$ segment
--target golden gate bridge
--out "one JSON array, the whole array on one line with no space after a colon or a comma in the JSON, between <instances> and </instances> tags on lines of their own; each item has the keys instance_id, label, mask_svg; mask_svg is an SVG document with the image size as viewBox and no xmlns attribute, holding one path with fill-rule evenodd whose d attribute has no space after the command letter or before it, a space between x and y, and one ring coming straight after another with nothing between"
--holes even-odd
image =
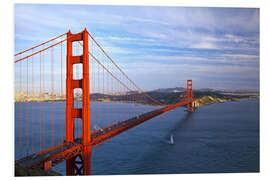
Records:
<instances>
[{"instance_id":1,"label":"golden gate bridge","mask_svg":"<svg viewBox=\"0 0 270 180\"><path fill-rule=\"evenodd\" d=\"M66 175L91 175L91 152L92 148L140 124L161 114L181 106L187 106L187 111L192 111L193 107L192 80L187 80L187 90L172 104L164 104L152 97L131 80L127 75L114 61L86 29L81 32L76 34L67 32L31 48L15 54L15 73L16 127L16 132L18 135L16 148L21 149L27 149L26 154L22 154L15 162L21 166L28 168L38 168L47 171L61 162L66 162ZM135 108L137 104L151 105L154 109L151 112L139 111ZM121 116L113 116L115 109L107 102L118 103ZM105 102L102 106L99 102ZM34 132L38 128L38 134Z\"/></svg>"}]
</instances>

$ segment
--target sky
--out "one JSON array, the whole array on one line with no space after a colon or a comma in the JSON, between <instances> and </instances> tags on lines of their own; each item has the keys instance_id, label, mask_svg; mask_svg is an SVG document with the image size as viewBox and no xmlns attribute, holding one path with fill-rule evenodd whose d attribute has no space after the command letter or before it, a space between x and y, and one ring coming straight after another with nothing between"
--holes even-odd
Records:
<instances>
[{"instance_id":1,"label":"sky","mask_svg":"<svg viewBox=\"0 0 270 180\"><path fill-rule=\"evenodd\" d=\"M15 4L14 10L15 16L15 53L24 50L70 30L73 34L79 32L86 28L105 50L133 81L146 91L160 88L185 87L187 79L193 79L193 89L206 88L232 90L259 90L259 70L260 54L259 47L260 27L259 16L260 12L258 8L229 8L185 7L145 6L116 6L70 5L20 4Z\"/></svg>"}]
</instances>

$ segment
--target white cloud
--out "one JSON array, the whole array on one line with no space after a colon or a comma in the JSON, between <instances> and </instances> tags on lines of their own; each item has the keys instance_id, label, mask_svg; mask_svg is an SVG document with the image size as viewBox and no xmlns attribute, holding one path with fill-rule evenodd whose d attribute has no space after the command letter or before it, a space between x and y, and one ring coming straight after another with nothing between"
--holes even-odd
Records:
<instances>
[{"instance_id":1,"label":"white cloud","mask_svg":"<svg viewBox=\"0 0 270 180\"><path fill-rule=\"evenodd\" d=\"M206 42L199 42L201 43L196 44L198 43L194 43L194 44L190 46L191 48L204 49L219 49L214 43Z\"/></svg>"},{"instance_id":2,"label":"white cloud","mask_svg":"<svg viewBox=\"0 0 270 180\"><path fill-rule=\"evenodd\" d=\"M217 75L220 77L243 77L256 76L259 69L259 9L205 8L161 7L132 7L128 8L124 7L95 6L25 5L15 5L15 29L16 49L22 49L31 47L37 44L37 41L45 41L70 29L74 32L80 32L85 26L90 31L106 51L115 59L117 64L120 62L127 62L125 68L134 75L145 74L143 70L147 69L158 77L158 73L173 78L180 70L183 77L201 78L200 73L202 77ZM206 51L214 49L215 53L209 52L209 54L200 54L199 50ZM195 51L183 51L187 48L193 48ZM227 52L231 50L231 54ZM201 64L196 66L196 63Z\"/></svg>"}]
</instances>

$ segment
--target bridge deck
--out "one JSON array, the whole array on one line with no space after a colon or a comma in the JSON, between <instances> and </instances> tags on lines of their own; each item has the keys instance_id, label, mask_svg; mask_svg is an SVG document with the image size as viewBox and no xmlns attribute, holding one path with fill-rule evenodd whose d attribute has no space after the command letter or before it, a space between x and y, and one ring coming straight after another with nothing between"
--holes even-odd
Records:
<instances>
[{"instance_id":1,"label":"bridge deck","mask_svg":"<svg viewBox=\"0 0 270 180\"><path fill-rule=\"evenodd\" d=\"M62 144L56 146L34 154L25 157L15 162L24 167L31 168L44 168L44 163L51 161L53 166L65 160L73 157L80 153L81 153L82 149L81 138L77 138L73 143L69 143L65 142ZM162 107L156 110L145 113L129 119L112 125L103 129L98 130L91 133L91 143L92 147L96 146L117 135L125 131L146 121L154 117L171 110L176 108L187 104L187 102L181 102L176 104Z\"/></svg>"}]
</instances>

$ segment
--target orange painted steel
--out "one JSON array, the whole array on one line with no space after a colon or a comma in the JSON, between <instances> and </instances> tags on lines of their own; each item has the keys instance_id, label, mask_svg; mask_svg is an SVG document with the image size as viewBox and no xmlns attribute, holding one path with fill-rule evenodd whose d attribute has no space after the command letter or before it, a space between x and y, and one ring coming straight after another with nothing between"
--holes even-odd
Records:
<instances>
[{"instance_id":1,"label":"orange painted steel","mask_svg":"<svg viewBox=\"0 0 270 180\"><path fill-rule=\"evenodd\" d=\"M105 128L92 132L91 135L92 138L89 146L83 146L81 137L75 140L71 143L66 142L57 146L48 149L41 152L30 155L17 161L17 162L25 167L32 168L43 168L43 164L48 161L52 161L52 167L66 160L67 164L67 175L75 175L75 157L81 153L84 161L83 168L85 169L84 174L90 174L90 169L91 169L89 161L91 161L91 148L100 144L142 123L164 113L174 109L178 107L183 106L187 104L186 100L185 102L181 102L171 105L166 106L150 112L142 114L133 118L117 123Z\"/></svg>"},{"instance_id":2,"label":"orange painted steel","mask_svg":"<svg viewBox=\"0 0 270 180\"><path fill-rule=\"evenodd\" d=\"M193 102L192 104L193 100L192 87L192 80L187 80L187 107L188 111L193 111Z\"/></svg>"},{"instance_id":3,"label":"orange painted steel","mask_svg":"<svg viewBox=\"0 0 270 180\"><path fill-rule=\"evenodd\" d=\"M73 102L73 90L71 86L72 85L73 75L73 67L71 59L72 55L72 41L70 41L71 34L70 30L67 34L67 39L70 39L68 40L67 41L67 48L66 65L66 69L67 67L66 74L66 141L69 142L73 142L74 140L74 124L72 116Z\"/></svg>"},{"instance_id":4,"label":"orange painted steel","mask_svg":"<svg viewBox=\"0 0 270 180\"><path fill-rule=\"evenodd\" d=\"M48 47L36 52L24 57L17 60L14 62L16 63L26 59L40 53L57 45L61 43L62 43L68 39L64 39L64 40L58 42L52 45L48 46Z\"/></svg>"},{"instance_id":5,"label":"orange painted steel","mask_svg":"<svg viewBox=\"0 0 270 180\"><path fill-rule=\"evenodd\" d=\"M91 175L91 155L92 147L96 146L140 124L157 116L181 106L187 106L188 111L192 111L193 107L192 80L187 80L187 94L186 98L175 104L162 106L155 110L130 118L131 113L130 108L122 102L136 102L135 97L127 92L133 92L129 86L133 85L138 90L142 93L143 97L139 97L139 102L143 98L145 103L160 104L160 103L144 92L120 69L101 47L86 30L73 35L70 31L66 34L67 38L39 51L15 61L15 63L28 58L36 54L40 53L40 71L44 71L44 62L42 59L42 52L48 49L53 47L61 43L61 68L62 66L62 43L67 40L66 73L66 139L63 143L63 132L61 144L54 146L42 151L27 156L17 161L15 161L25 167L32 168L42 168L46 170L66 160L66 175ZM96 62L98 66L97 70L98 83L97 81L98 92L101 90L99 81L100 81L99 73L103 72L102 90L103 94L107 93L109 96L109 76L113 80L115 79L118 84L115 84L116 94L119 94L121 106L121 117L124 117L125 121L109 120L109 105L106 109L107 115L107 127L91 132L90 109L90 89L94 87L90 88L89 57ZM121 72L119 77L115 76L113 70L110 70L110 66L103 63L94 55L93 51L89 51L88 41L89 35L105 55L117 68ZM82 108L74 107L74 88L82 88ZM82 79L73 79L73 64L82 64L83 71ZM75 137L74 130L74 118L80 118L82 122L82 133L81 137ZM73 42L77 42L82 45L83 51L82 55L73 56ZM54 91L53 52L52 54L51 80L53 84L51 85L52 95L54 95ZM40 93L45 92L44 84L44 80L40 72ZM40 110L40 129L41 131L41 118L44 124L45 117L41 117L45 113L43 108L42 115ZM106 80L107 88L104 87L104 70L107 75ZM60 95L62 96L62 68L61 75ZM27 62L27 95L28 93L28 60ZM99 104L98 106L98 125L100 123ZM42 132L44 138L44 125L41 133L40 131L40 140ZM112 92L114 92L113 82L112 84ZM92 71L91 78L95 74ZM41 150L42 143L39 145ZM61 132L63 131L63 127L61 127ZM91 67L94 68L93 62ZM91 86L95 84L91 82ZM100 71L99 67L103 68Z\"/></svg>"},{"instance_id":6,"label":"orange painted steel","mask_svg":"<svg viewBox=\"0 0 270 180\"><path fill-rule=\"evenodd\" d=\"M60 75L61 73L60 82L60 89L61 105L61 141L59 142L63 142L63 116L64 118L63 113L64 113L63 106L63 98L62 100L63 94L63 60L62 56L63 57L62 53L63 55L63 51L62 42L61 45L61 52L60 50L61 54L61 58L60 57L61 63L61 70Z\"/></svg>"},{"instance_id":7,"label":"orange painted steel","mask_svg":"<svg viewBox=\"0 0 270 180\"><path fill-rule=\"evenodd\" d=\"M67 34L68 33L63 33L65 34L62 34L58 36L47 41L35 46L24 51L18 53L13 56L15 56L19 55L34 49L38 47L48 43L57 39Z\"/></svg>"},{"instance_id":8,"label":"orange painted steel","mask_svg":"<svg viewBox=\"0 0 270 180\"><path fill-rule=\"evenodd\" d=\"M90 94L89 71L88 34L86 29L79 33L73 34L69 31L67 34L67 67L66 90L66 142L74 142L74 118L81 118L82 122L82 141L83 149L82 153L83 163L83 175L90 175L91 146L90 145L91 138L90 117ZM82 109L74 108L74 92L73 94L75 88L82 88ZM83 56L72 56L73 49L72 51L72 43L76 41L83 41ZM83 75L82 79L78 80L73 79L73 64L82 64L83 68ZM73 175L76 170L76 162L74 158L72 159L68 159L66 165L66 169L67 175Z\"/></svg>"}]
</instances>

